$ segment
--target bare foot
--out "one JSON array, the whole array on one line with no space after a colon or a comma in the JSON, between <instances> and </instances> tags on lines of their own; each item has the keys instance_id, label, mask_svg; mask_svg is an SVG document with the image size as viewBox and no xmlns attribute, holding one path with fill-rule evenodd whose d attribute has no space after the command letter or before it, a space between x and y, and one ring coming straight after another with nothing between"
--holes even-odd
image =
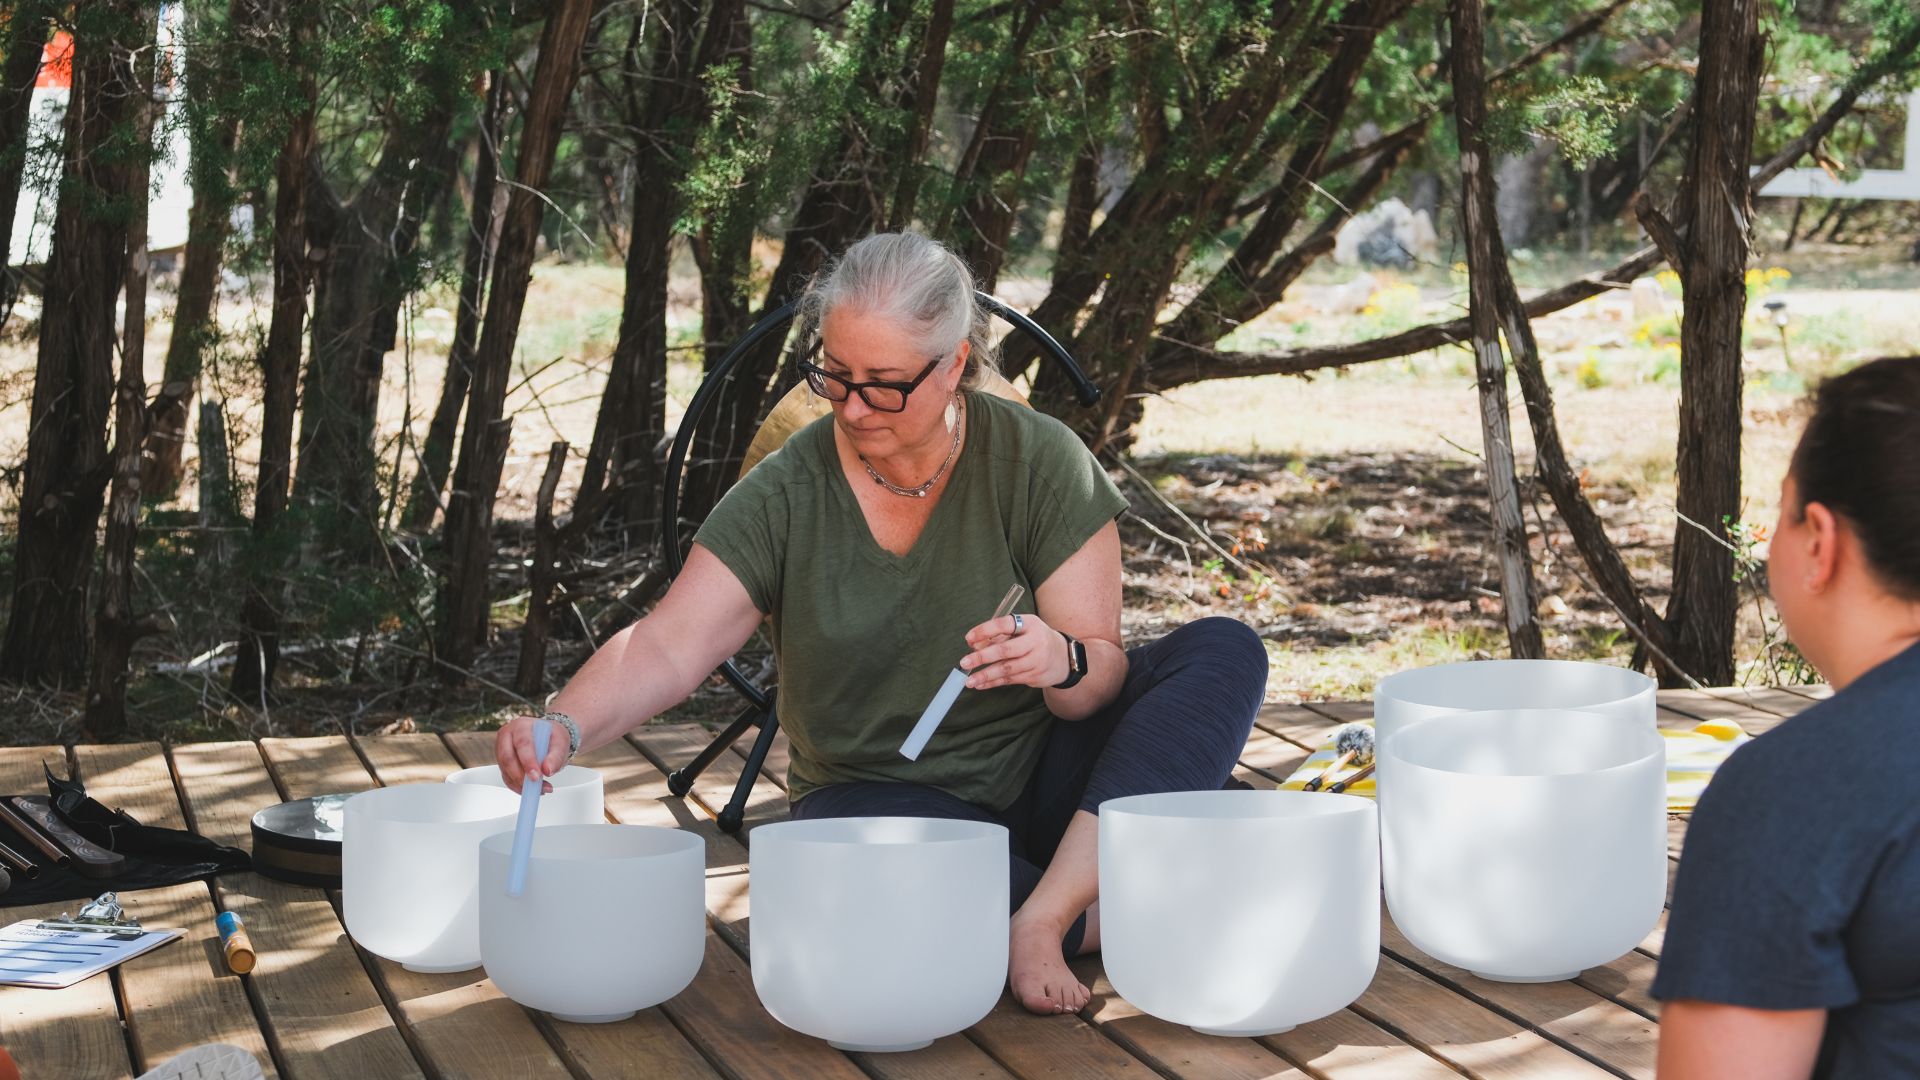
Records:
<instances>
[{"instance_id":1,"label":"bare foot","mask_svg":"<svg viewBox=\"0 0 1920 1080\"><path fill-rule=\"evenodd\" d=\"M1067 927L1021 911L1013 915L1010 932L1009 985L1014 995L1026 1009L1037 1014L1048 1015L1078 1012L1090 1000L1090 991L1075 978L1064 959L1061 942Z\"/></svg>"}]
</instances>

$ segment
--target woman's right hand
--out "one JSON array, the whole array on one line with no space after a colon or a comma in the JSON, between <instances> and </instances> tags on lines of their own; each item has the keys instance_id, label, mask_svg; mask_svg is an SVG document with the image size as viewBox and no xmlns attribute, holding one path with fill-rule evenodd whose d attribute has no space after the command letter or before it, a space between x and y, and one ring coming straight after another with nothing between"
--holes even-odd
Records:
<instances>
[{"instance_id":1,"label":"woman's right hand","mask_svg":"<svg viewBox=\"0 0 1920 1080\"><path fill-rule=\"evenodd\" d=\"M542 777L550 777L566 766L569 756L569 742L566 730L555 724L544 764L536 757L533 738L534 724L542 722L538 717L518 716L501 726L496 735L496 758L508 789L519 793L524 776L537 768ZM551 784L543 783L543 793L552 791Z\"/></svg>"}]
</instances>

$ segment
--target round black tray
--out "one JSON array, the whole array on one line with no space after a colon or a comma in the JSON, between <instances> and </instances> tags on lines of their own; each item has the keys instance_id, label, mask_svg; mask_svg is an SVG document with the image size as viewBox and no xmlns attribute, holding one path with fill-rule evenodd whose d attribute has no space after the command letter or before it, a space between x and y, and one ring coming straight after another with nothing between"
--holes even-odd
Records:
<instances>
[{"instance_id":1,"label":"round black tray","mask_svg":"<svg viewBox=\"0 0 1920 1080\"><path fill-rule=\"evenodd\" d=\"M333 888L341 886L341 854L344 805L350 794L334 794L290 801L261 810L252 817L253 869L268 877L296 884Z\"/></svg>"}]
</instances>

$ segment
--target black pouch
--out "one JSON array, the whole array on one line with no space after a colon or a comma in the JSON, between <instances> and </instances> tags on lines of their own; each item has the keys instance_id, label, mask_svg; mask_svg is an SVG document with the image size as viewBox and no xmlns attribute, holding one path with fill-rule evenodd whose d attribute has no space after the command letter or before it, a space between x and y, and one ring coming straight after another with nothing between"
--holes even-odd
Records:
<instances>
[{"instance_id":1,"label":"black pouch","mask_svg":"<svg viewBox=\"0 0 1920 1080\"><path fill-rule=\"evenodd\" d=\"M251 860L246 852L189 831L145 825L124 812L110 809L88 795L79 781L58 778L46 770L51 809L69 826L95 845L125 857L120 870L108 877L88 877L76 871L71 863L66 867L51 866L34 844L0 821L0 840L40 866L38 875L30 880L14 872L11 888L0 896L0 907L25 905L70 899L90 899L105 891L124 892L201 880L226 871L249 869Z\"/></svg>"}]
</instances>

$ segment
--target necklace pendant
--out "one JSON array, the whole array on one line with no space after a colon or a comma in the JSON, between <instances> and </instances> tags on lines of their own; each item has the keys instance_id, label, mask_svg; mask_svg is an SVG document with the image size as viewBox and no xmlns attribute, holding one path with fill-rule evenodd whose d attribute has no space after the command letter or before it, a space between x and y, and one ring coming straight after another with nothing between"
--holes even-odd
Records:
<instances>
[{"instance_id":1,"label":"necklace pendant","mask_svg":"<svg viewBox=\"0 0 1920 1080\"><path fill-rule=\"evenodd\" d=\"M872 465L863 454L857 455L863 467L871 479L890 493L903 497L924 499L952 464L960 447L961 427L955 423L953 431L953 440L946 458L932 476L925 483L914 488L905 488L894 484L884 478Z\"/></svg>"}]
</instances>

